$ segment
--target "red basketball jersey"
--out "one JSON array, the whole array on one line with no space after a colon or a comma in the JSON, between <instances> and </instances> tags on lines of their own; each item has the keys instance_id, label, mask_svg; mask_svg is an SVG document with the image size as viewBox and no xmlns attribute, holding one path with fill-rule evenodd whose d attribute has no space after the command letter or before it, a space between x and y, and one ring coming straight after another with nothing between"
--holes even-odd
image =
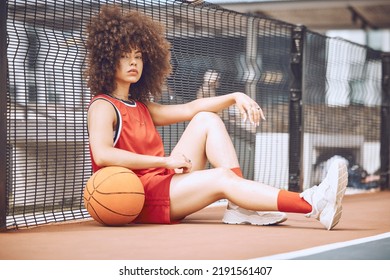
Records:
<instances>
[{"instance_id":1,"label":"red basketball jersey","mask_svg":"<svg viewBox=\"0 0 390 280\"><path fill-rule=\"evenodd\" d=\"M117 128L114 132L114 147L139 154L161 157L165 155L162 139L154 124L148 109L145 104L137 101L132 101L126 102L112 97L105 94L101 94L96 96L91 100L90 104L99 99L103 99L112 104L117 114ZM171 173L171 171L164 168L153 168L149 169L144 169L132 170L140 177L148 173L157 174L164 174ZM100 167L95 164L92 153L91 156L93 171L96 172Z\"/></svg>"}]
</instances>

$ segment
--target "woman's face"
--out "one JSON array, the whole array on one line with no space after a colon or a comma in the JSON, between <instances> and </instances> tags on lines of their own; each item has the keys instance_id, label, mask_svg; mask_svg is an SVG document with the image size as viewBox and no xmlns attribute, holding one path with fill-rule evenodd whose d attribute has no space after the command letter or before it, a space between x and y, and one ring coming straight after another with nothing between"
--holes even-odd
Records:
<instances>
[{"instance_id":1,"label":"woman's face","mask_svg":"<svg viewBox=\"0 0 390 280\"><path fill-rule=\"evenodd\" d=\"M143 60L141 51L136 49L129 52L123 53L119 61L116 72L115 77L117 83L126 83L130 84L138 82L142 74L143 68Z\"/></svg>"}]
</instances>

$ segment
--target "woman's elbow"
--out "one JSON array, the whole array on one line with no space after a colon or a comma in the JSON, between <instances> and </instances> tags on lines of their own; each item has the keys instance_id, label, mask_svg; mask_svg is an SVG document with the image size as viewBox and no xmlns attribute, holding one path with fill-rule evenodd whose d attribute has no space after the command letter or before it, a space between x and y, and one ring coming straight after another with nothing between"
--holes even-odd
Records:
<instances>
[{"instance_id":1,"label":"woman's elbow","mask_svg":"<svg viewBox=\"0 0 390 280\"><path fill-rule=\"evenodd\" d=\"M92 149L91 149L93 160L95 164L101 167L107 166L111 165L109 158L105 152L101 151L95 151Z\"/></svg>"}]
</instances>

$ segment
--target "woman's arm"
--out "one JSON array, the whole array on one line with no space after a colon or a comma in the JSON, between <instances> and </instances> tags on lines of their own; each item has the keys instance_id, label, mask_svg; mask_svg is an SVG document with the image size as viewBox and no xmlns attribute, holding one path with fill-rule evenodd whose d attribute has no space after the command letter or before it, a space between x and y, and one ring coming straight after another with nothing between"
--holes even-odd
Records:
<instances>
[{"instance_id":1,"label":"woman's arm","mask_svg":"<svg viewBox=\"0 0 390 280\"><path fill-rule=\"evenodd\" d=\"M230 106L236 104L245 122L248 119L253 125L258 125L261 119L265 119L263 112L260 107L255 101L245 94L240 92L233 93L220 96L197 99L188 103L175 105L163 105L151 102L147 104L149 110L155 124L158 125L167 125L179 122L191 120L197 113L204 111L217 113Z\"/></svg>"},{"instance_id":2,"label":"woman's arm","mask_svg":"<svg viewBox=\"0 0 390 280\"><path fill-rule=\"evenodd\" d=\"M103 100L97 100L92 103L88 111L88 122L89 142L92 154L97 165L102 167L114 165L126 167L130 169L139 169L159 167L164 167L170 169L183 169L183 172L188 172L191 168L191 163L186 159L184 155L172 155L168 157L161 157L142 155L134 153L113 147L113 134L116 121L116 115L115 110L111 104Z\"/></svg>"}]
</instances>

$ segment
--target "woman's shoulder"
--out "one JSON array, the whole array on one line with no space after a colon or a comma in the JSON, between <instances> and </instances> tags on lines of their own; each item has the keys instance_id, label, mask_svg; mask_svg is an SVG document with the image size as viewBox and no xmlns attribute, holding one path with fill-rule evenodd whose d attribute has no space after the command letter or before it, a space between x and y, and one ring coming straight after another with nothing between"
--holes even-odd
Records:
<instances>
[{"instance_id":1,"label":"woman's shoulder","mask_svg":"<svg viewBox=\"0 0 390 280\"><path fill-rule=\"evenodd\" d=\"M98 94L93 96L91 99L90 103L91 103L97 100L102 99L110 101L114 100L114 98L106 94L101 93L103 94Z\"/></svg>"},{"instance_id":2,"label":"woman's shoulder","mask_svg":"<svg viewBox=\"0 0 390 280\"><path fill-rule=\"evenodd\" d=\"M89 111L91 111L93 109L95 111L99 111L103 110L104 112L108 108L110 107L116 109L114 110L118 110L117 107L117 105L114 99L108 95L104 94L99 94L92 97L89 103L88 110Z\"/></svg>"}]
</instances>

